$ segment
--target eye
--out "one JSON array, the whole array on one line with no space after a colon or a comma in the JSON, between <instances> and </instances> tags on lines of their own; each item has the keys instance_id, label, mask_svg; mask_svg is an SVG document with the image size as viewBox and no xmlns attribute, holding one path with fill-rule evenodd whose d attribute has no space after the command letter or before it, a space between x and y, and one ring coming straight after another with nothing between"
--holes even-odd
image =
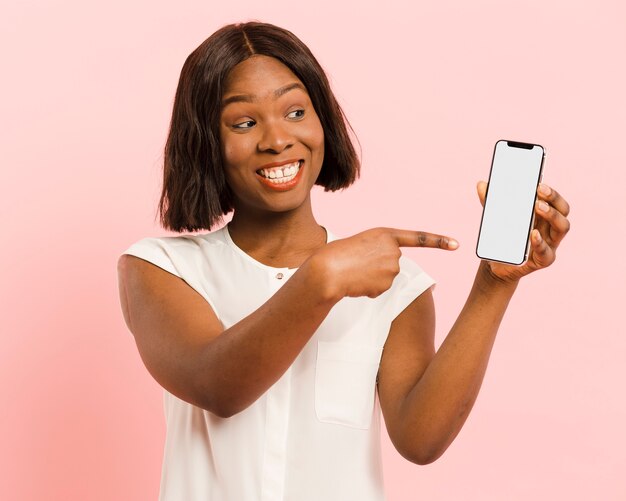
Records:
<instances>
[{"instance_id":1,"label":"eye","mask_svg":"<svg viewBox=\"0 0 626 501\"><path fill-rule=\"evenodd\" d=\"M299 109L291 112L287 115L290 118L298 119L303 117L305 112L304 109Z\"/></svg>"},{"instance_id":2,"label":"eye","mask_svg":"<svg viewBox=\"0 0 626 501\"><path fill-rule=\"evenodd\" d=\"M241 122L233 125L232 127L236 129L246 129L250 128L255 125L256 122L253 120L246 120L248 121Z\"/></svg>"}]
</instances>

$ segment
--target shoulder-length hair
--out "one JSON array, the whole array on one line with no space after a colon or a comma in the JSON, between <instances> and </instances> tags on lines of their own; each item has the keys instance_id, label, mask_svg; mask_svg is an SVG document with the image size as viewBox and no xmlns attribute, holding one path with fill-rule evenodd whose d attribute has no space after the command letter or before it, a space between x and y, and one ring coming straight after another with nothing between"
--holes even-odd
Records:
<instances>
[{"instance_id":1,"label":"shoulder-length hair","mask_svg":"<svg viewBox=\"0 0 626 501\"><path fill-rule=\"evenodd\" d=\"M321 171L315 183L324 187L326 191L334 191L350 186L359 175L360 163L346 127L352 129L331 89L325 72L305 44L289 31L267 23L248 22L228 25L215 32L188 56L182 68L174 102L172 116L164 153L163 186L158 208L161 224L164 228L178 232L187 231L209 230L233 209L233 197L225 177L220 141L221 104L227 76L236 65L254 55L270 56L282 62L300 79L306 88L324 131L325 153Z\"/></svg>"}]
</instances>

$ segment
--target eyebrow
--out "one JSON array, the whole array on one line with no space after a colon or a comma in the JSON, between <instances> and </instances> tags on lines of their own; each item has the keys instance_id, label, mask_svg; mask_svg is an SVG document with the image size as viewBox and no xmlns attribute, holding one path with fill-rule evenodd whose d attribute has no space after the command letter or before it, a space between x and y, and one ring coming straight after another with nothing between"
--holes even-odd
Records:
<instances>
[{"instance_id":1,"label":"eyebrow","mask_svg":"<svg viewBox=\"0 0 626 501\"><path fill-rule=\"evenodd\" d=\"M251 103L257 100L257 95L239 94L241 95L234 95L227 98L222 101L222 108L231 103L238 102L242 102ZM293 82L295 83L288 84L274 91L274 99L277 99L288 92L294 89L300 89L305 92L307 91L302 84L298 82Z\"/></svg>"}]
</instances>

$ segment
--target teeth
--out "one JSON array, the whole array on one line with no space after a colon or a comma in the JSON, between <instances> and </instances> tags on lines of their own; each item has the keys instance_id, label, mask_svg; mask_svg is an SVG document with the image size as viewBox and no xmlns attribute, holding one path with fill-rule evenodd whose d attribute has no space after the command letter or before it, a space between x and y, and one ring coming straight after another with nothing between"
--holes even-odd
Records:
<instances>
[{"instance_id":1,"label":"teeth","mask_svg":"<svg viewBox=\"0 0 626 501\"><path fill-rule=\"evenodd\" d=\"M257 172L261 175L269 180L275 184L281 184L289 181L293 179L298 172L300 167L300 162L296 162L288 165L281 166L280 168L268 169L262 169Z\"/></svg>"}]
</instances>

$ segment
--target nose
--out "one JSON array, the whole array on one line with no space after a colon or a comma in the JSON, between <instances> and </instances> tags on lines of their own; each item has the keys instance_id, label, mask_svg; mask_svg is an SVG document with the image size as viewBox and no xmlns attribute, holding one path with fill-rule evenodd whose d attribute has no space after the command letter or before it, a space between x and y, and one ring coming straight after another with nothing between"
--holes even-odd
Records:
<instances>
[{"instance_id":1,"label":"nose","mask_svg":"<svg viewBox=\"0 0 626 501\"><path fill-rule=\"evenodd\" d=\"M279 122L265 123L262 135L258 143L258 147L259 151L265 152L280 153L293 145L294 139L288 128Z\"/></svg>"}]
</instances>

